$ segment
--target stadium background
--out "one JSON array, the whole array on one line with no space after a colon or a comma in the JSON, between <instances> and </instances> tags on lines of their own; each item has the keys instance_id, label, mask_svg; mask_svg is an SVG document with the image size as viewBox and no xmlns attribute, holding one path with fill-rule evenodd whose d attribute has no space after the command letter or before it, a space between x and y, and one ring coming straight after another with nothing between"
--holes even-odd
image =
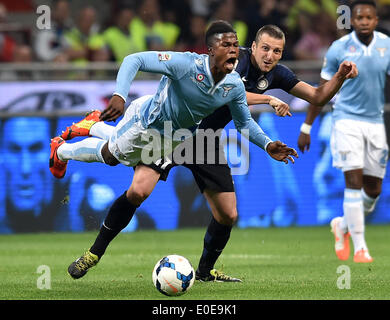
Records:
<instances>
[{"instance_id":1,"label":"stadium background","mask_svg":"<svg viewBox=\"0 0 390 320\"><path fill-rule=\"evenodd\" d=\"M71 163L64 180L55 180L48 171L49 141L69 124L80 119L85 112L93 108L104 109L114 87L114 80L121 57L107 32L114 22L129 21L131 34L123 45L129 53L144 50L172 50L204 52L202 28L212 19L224 19L232 22L238 31L241 45L250 45L259 26L270 23L280 25L287 34L287 43L282 63L292 68L301 79L314 84L318 83L322 57L329 44L348 30L336 30L336 7L349 1L308 0L284 1L194 1L69 1L69 14L59 18L55 8L65 1L10 1L0 0L0 137L1 141L0 180L0 233L51 231L81 231L98 229L112 201L130 185L133 169L122 166L113 168L99 164ZM294 165L285 165L269 159L263 151L250 144L249 174L234 176L239 212L238 227L275 227L324 225L342 212L342 200L344 185L342 174L331 166L329 147L330 121L329 104L313 126L311 150L301 156ZM126 231L149 229L168 230L185 227L207 226L210 218L210 212L192 177L191 171L178 166L172 170L167 182L160 182L153 193L140 208ZM293 118L279 118L270 111L268 106L256 106L252 108L254 116L271 138L281 140L295 148L300 126L305 117L306 103L278 90L273 90L272 94L291 104ZM390 223L390 172L385 177L382 195L375 213L368 218L368 223ZM159 76L141 73L131 87L129 101L145 94L154 93ZM38 30L36 7L43 4L51 7L52 18L50 30ZM379 0L381 20L378 30L390 34L390 4ZM385 118L389 138L390 112L386 106ZM65 19L64 29L55 23L56 19ZM77 28L91 32L83 37ZM240 139L228 139L229 143L241 143ZM386 92L388 104L390 94L387 88ZM226 129L233 128L231 122Z\"/></svg>"}]
</instances>

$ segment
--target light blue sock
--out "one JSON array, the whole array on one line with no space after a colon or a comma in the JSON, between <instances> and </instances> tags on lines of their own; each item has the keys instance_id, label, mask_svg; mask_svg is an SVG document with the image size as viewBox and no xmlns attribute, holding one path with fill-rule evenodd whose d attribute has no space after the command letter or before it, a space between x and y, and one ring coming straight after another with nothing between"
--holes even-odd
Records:
<instances>
[{"instance_id":1,"label":"light blue sock","mask_svg":"<svg viewBox=\"0 0 390 320\"><path fill-rule=\"evenodd\" d=\"M65 143L60 146L57 150L57 154L60 160L65 161L71 160L75 160L85 162L98 162L105 163L101 154L101 150L106 141L101 139L90 137L92 138L87 138L79 142L73 143Z\"/></svg>"}]
</instances>

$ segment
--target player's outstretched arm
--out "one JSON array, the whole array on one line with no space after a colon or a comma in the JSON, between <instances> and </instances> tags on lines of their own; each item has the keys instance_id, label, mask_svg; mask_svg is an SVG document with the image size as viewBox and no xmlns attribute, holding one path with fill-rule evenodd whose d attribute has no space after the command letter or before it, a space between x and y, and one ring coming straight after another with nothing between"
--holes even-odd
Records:
<instances>
[{"instance_id":1,"label":"player's outstretched arm","mask_svg":"<svg viewBox=\"0 0 390 320\"><path fill-rule=\"evenodd\" d=\"M353 78L358 75L358 71L355 63L348 61L343 61L340 65L338 70L329 81L317 87L314 87L303 81L301 81L294 86L290 91L290 94L305 100L312 104L316 105L321 107L328 103L339 90L343 84L345 80Z\"/></svg>"},{"instance_id":2,"label":"player's outstretched arm","mask_svg":"<svg viewBox=\"0 0 390 320\"><path fill-rule=\"evenodd\" d=\"M266 148L267 153L274 159L278 161L281 161L287 164L290 160L293 164L295 161L293 157L298 158L298 155L295 149L289 147L285 144L280 141L275 141L268 143L268 144Z\"/></svg>"},{"instance_id":3,"label":"player's outstretched arm","mask_svg":"<svg viewBox=\"0 0 390 320\"><path fill-rule=\"evenodd\" d=\"M163 74L173 79L178 79L189 70L192 61L189 54L177 52L166 52L148 51L146 52L140 52L128 55L124 58L117 75L115 91L113 96L109 103L108 107L102 113L100 120L112 121L117 119L124 112L124 106L130 90L130 86L138 71L140 71Z\"/></svg>"},{"instance_id":4,"label":"player's outstretched arm","mask_svg":"<svg viewBox=\"0 0 390 320\"><path fill-rule=\"evenodd\" d=\"M264 104L268 104L272 107L274 108L276 115L283 117L287 116L292 116L292 115L289 110L290 108L288 104L277 98L273 96L255 93L250 92L246 92L246 96L248 105Z\"/></svg>"}]
</instances>

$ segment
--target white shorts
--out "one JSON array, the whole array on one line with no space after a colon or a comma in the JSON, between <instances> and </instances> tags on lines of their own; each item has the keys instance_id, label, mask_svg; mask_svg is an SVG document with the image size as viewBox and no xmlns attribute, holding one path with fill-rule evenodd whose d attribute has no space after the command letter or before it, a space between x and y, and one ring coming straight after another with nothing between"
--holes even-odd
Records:
<instances>
[{"instance_id":1,"label":"white shorts","mask_svg":"<svg viewBox=\"0 0 390 320\"><path fill-rule=\"evenodd\" d=\"M333 160L333 166L342 170L343 172L358 169L363 169L363 174L371 176L378 177L384 179L388 157L388 148L385 128L384 124L367 122L348 119L334 121L330 140L330 144Z\"/></svg>"},{"instance_id":2,"label":"white shorts","mask_svg":"<svg viewBox=\"0 0 390 320\"><path fill-rule=\"evenodd\" d=\"M151 97L151 95L147 95L133 101L128 107L123 118L116 126L110 138L108 146L110 152L119 162L127 166L135 166L141 162L147 164L154 162L163 157L164 153L162 145L162 136L157 130L145 128L141 122L141 116L140 112L142 104ZM171 150L167 150L167 152L171 152Z\"/></svg>"}]
</instances>

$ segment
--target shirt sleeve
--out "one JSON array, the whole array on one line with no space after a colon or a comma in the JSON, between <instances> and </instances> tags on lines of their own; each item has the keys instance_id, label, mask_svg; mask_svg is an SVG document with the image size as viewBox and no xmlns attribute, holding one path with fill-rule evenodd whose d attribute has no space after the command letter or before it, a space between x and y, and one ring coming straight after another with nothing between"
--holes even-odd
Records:
<instances>
[{"instance_id":1,"label":"shirt sleeve","mask_svg":"<svg viewBox=\"0 0 390 320\"><path fill-rule=\"evenodd\" d=\"M124 58L117 75L116 82L116 86L114 94L120 96L126 101L130 88L130 86L138 71L157 73L165 75L172 79L176 80L182 78L189 70L192 64L192 58L188 53L172 52L163 52L150 51L146 52L141 52L129 55Z\"/></svg>"},{"instance_id":2,"label":"shirt sleeve","mask_svg":"<svg viewBox=\"0 0 390 320\"><path fill-rule=\"evenodd\" d=\"M338 54L337 45L336 43L333 43L327 52L324 59L322 68L321 73L321 77L325 80L330 80L338 70L339 66Z\"/></svg>"},{"instance_id":3,"label":"shirt sleeve","mask_svg":"<svg viewBox=\"0 0 390 320\"><path fill-rule=\"evenodd\" d=\"M272 140L266 135L262 129L257 123L251 116L247 103L246 98L245 89L242 82L237 97L228 104L235 126L240 133L249 140L261 148L265 150L267 146Z\"/></svg>"},{"instance_id":4,"label":"shirt sleeve","mask_svg":"<svg viewBox=\"0 0 390 320\"><path fill-rule=\"evenodd\" d=\"M286 92L288 92L300 81L292 70L287 67L283 65L278 65L277 68L277 75L276 73L277 79L277 87L285 91Z\"/></svg>"}]
</instances>

